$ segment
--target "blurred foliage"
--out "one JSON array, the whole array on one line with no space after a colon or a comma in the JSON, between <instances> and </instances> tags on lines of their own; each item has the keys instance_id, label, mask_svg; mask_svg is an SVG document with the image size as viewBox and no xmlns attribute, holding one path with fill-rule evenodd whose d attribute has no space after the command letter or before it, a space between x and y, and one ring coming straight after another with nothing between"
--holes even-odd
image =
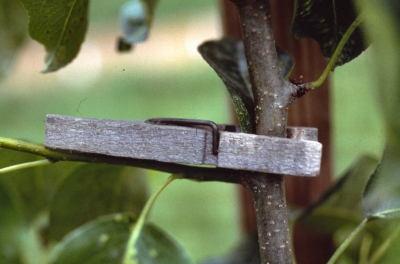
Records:
<instances>
[{"instance_id":1,"label":"blurred foliage","mask_svg":"<svg viewBox=\"0 0 400 264\"><path fill-rule=\"evenodd\" d=\"M131 0L122 6L120 13L120 22L123 33L123 36L120 40L121 44L132 45L136 43L142 42L146 40L149 32L150 27L152 23L155 8L158 0Z\"/></svg>"},{"instance_id":2,"label":"blurred foliage","mask_svg":"<svg viewBox=\"0 0 400 264\"><path fill-rule=\"evenodd\" d=\"M383 118L387 133L387 146L384 154L374 173L370 171L376 161L370 160L369 163L365 160L358 164L342 178L338 182L320 201L307 211L300 220L324 232L334 234L336 243L340 245L339 250L345 250L343 258L348 263L358 263L362 262L375 263L396 263L398 259L400 232L400 162L399 147L400 137L398 108L400 95L399 80L397 69L400 58L396 55L400 52L399 47L400 31L399 22L400 6L397 1L384 0L380 1L360 0L358 4L365 17L365 27L369 41L374 43L372 54L375 59L368 65L376 76L370 86L373 90L379 94L381 105L384 113Z\"/></svg>"},{"instance_id":3,"label":"blurred foliage","mask_svg":"<svg viewBox=\"0 0 400 264\"><path fill-rule=\"evenodd\" d=\"M26 28L27 18L23 7L20 1L16 1L4 0L0 0L0 59L1 57L0 66L0 81L9 73L12 68L14 58L20 49L26 38L27 32Z\"/></svg>"},{"instance_id":4,"label":"blurred foliage","mask_svg":"<svg viewBox=\"0 0 400 264\"><path fill-rule=\"evenodd\" d=\"M129 211L134 215L138 215L143 207L147 199L147 185L143 174L138 170L117 166L91 164L87 164L78 167L76 170L72 171L68 178L59 183L50 204L49 216L50 226L49 231L50 239L59 240L66 234L72 230L89 221L106 214Z\"/></svg>"}]
</instances>

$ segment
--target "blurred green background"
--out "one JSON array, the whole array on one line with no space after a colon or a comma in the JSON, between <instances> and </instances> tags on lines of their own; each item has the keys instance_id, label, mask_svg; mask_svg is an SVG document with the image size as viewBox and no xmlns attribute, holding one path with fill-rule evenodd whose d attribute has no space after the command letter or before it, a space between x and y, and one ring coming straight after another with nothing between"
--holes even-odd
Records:
<instances>
[{"instance_id":1,"label":"blurred green background","mask_svg":"<svg viewBox=\"0 0 400 264\"><path fill-rule=\"evenodd\" d=\"M119 6L126 1L116 0L112 1L92 1L89 30L85 43L78 58L70 65L58 72L44 75L40 73L44 58L44 49L30 39L17 58L14 69L8 78L0 82L0 136L18 138L43 143L45 114L58 114L98 118L129 119L145 119L155 117L177 117L213 120L218 123L230 123L229 98L219 78L196 51L196 46L207 39L215 39L221 36L217 0L191 1L178 0L170 1L160 1L148 42L137 46L133 53L119 55L115 51L116 39L120 34L118 27ZM236 186L219 183L199 183L188 181L176 181L163 192L152 211L151 220L177 238L197 260L224 253L239 241L241 234L239 216L239 207ZM384 133L378 108L374 101L376 91L370 91L371 77L366 66L371 61L369 50L350 63L336 69L331 80L333 85L332 94L333 134L335 166L335 176L341 173L362 154L369 153L379 157L383 147ZM152 190L166 178L167 174L148 172Z\"/></svg>"}]
</instances>

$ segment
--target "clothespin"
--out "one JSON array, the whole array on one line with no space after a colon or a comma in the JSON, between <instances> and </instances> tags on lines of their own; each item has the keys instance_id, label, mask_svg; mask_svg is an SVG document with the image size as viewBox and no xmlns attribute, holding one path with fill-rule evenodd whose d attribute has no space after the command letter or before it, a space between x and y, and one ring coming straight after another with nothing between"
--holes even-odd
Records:
<instances>
[{"instance_id":1,"label":"clothespin","mask_svg":"<svg viewBox=\"0 0 400 264\"><path fill-rule=\"evenodd\" d=\"M183 163L197 165L211 165L222 168L301 176L315 176L319 175L322 152L322 145L317 141L317 129L304 127L288 127L288 138L281 138L241 133L239 126L229 125L218 125L210 121L201 120L175 119L164 118L141 121L84 118L56 115L46 115L45 147L52 149L97 154L136 159L154 160L171 163Z\"/></svg>"}]
</instances>

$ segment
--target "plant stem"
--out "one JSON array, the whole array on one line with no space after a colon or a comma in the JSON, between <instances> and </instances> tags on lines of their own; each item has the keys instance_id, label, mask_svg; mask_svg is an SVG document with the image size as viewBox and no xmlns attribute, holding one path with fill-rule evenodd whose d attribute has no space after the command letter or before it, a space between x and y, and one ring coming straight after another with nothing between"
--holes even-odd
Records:
<instances>
[{"instance_id":1,"label":"plant stem","mask_svg":"<svg viewBox=\"0 0 400 264\"><path fill-rule=\"evenodd\" d=\"M360 24L363 20L362 15L359 15L356 20L352 23L345 33L342 38L331 57L325 69L321 75L316 81L309 83L306 84L307 87L312 90L322 85L325 80L330 72L334 66L343 48L354 31Z\"/></svg>"},{"instance_id":2,"label":"plant stem","mask_svg":"<svg viewBox=\"0 0 400 264\"><path fill-rule=\"evenodd\" d=\"M72 161L94 163L101 163L121 165L130 166L161 171L174 174L181 174L183 178L204 181L218 181L232 183L242 183L241 176L245 173L242 171L238 171L227 169L189 166L181 164L168 163L150 160L131 159L104 155L61 151L48 149L41 145L29 142L7 138L0 137L0 147L32 154L47 158L46 164L48 163L62 161Z\"/></svg>"},{"instance_id":3,"label":"plant stem","mask_svg":"<svg viewBox=\"0 0 400 264\"><path fill-rule=\"evenodd\" d=\"M172 175L167 178L167 179L159 188L148 200L140 215L135 224L134 229L131 233L131 235L125 253L123 262L124 264L129 263L136 263L132 258L131 254L129 253L136 252L133 250L142 230L144 225L148 218L150 211L156 200L161 193L173 180L181 178L180 176L176 175Z\"/></svg>"},{"instance_id":4,"label":"plant stem","mask_svg":"<svg viewBox=\"0 0 400 264\"><path fill-rule=\"evenodd\" d=\"M47 160L41 160L29 162L24 163L6 167L0 169L0 174L18 170L22 169L29 168L46 165L51 164L52 164L52 162L46 159Z\"/></svg>"},{"instance_id":5,"label":"plant stem","mask_svg":"<svg viewBox=\"0 0 400 264\"><path fill-rule=\"evenodd\" d=\"M286 137L287 118L289 105L293 102L296 88L287 82L281 77L272 28L270 22L270 8L268 0L231 0L238 7L245 50L255 103L255 114L256 134L280 137ZM285 195L285 187L283 175L252 173L245 178L245 186L252 191L255 204L261 259L261 263L277 263L281 264L292 263L292 256Z\"/></svg>"},{"instance_id":6,"label":"plant stem","mask_svg":"<svg viewBox=\"0 0 400 264\"><path fill-rule=\"evenodd\" d=\"M345 240L339 247L335 252L330 259L327 264L332 264L336 263L340 256L350 244L354 239L355 237L361 233L361 232L365 227L368 221L368 218L365 218L357 227L357 228L353 230L353 231Z\"/></svg>"}]
</instances>

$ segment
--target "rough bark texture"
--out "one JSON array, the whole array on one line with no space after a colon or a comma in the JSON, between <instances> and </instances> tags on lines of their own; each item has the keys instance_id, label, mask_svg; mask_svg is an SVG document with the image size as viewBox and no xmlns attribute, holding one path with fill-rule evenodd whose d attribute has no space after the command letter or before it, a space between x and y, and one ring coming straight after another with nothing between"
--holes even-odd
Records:
<instances>
[{"instance_id":1,"label":"rough bark texture","mask_svg":"<svg viewBox=\"0 0 400 264\"><path fill-rule=\"evenodd\" d=\"M329 79L320 87L310 92L305 96L295 101L290 107L288 124L298 126L317 127L319 136L318 141L322 143L323 147L323 154L320 175L312 180L304 177L286 177L286 198L289 206L296 207L306 207L315 202L330 185L332 174L332 168L331 125ZM291 76L296 78L303 74L305 82L317 80L325 68L327 63L321 52L318 44L315 40L308 38L297 40L292 37L290 33L290 27L293 14L294 0L273 0L271 3L271 20L275 38L277 45L289 52L295 58L295 67ZM334 251L334 247L330 236L320 234L308 227L296 223L294 231L294 250L298 264L307 264L309 263L322 264L327 262Z\"/></svg>"},{"instance_id":2,"label":"rough bark texture","mask_svg":"<svg viewBox=\"0 0 400 264\"><path fill-rule=\"evenodd\" d=\"M267 135L279 137L285 137L288 111L288 107L293 100L292 94L297 90L281 77L275 47L275 43L270 20L270 13L269 0L234 0L234 4L238 7L243 38L248 66L253 92L256 109L256 133L260 135ZM247 186L253 194L257 219L257 227L259 235L260 253L262 263L292 263L292 258L290 244L290 237L288 227L284 179L282 175L259 174L251 174L246 180Z\"/></svg>"}]
</instances>

